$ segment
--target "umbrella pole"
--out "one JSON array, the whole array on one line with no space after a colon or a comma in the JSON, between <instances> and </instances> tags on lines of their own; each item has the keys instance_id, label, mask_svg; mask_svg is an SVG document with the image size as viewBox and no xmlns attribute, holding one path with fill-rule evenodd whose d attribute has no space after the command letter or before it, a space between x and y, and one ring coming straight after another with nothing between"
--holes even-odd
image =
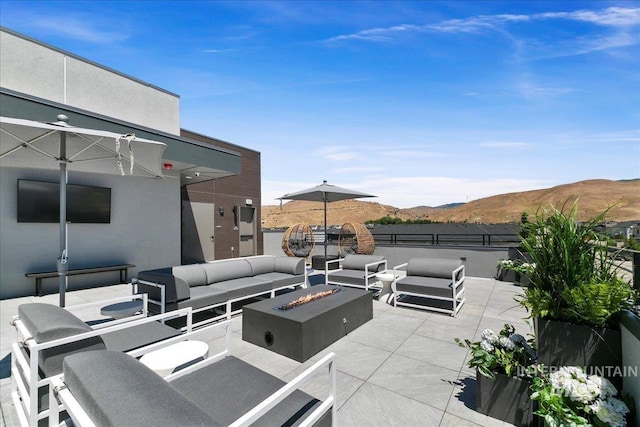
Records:
<instances>
[{"instance_id":1,"label":"umbrella pole","mask_svg":"<svg viewBox=\"0 0 640 427\"><path fill-rule=\"evenodd\" d=\"M327 236L327 199L325 194L324 201L324 249L325 271L325 275L327 271L326 268L326 263L328 259L327 256L327 249L328 245Z\"/></svg>"},{"instance_id":2,"label":"umbrella pole","mask_svg":"<svg viewBox=\"0 0 640 427\"><path fill-rule=\"evenodd\" d=\"M65 307L65 293L67 285L67 273L68 269L67 258L67 235L66 212L66 199L67 194L66 190L67 178L66 149L66 133L60 132L60 243L60 256L57 261L57 266L59 278L59 302L60 307Z\"/></svg>"}]
</instances>

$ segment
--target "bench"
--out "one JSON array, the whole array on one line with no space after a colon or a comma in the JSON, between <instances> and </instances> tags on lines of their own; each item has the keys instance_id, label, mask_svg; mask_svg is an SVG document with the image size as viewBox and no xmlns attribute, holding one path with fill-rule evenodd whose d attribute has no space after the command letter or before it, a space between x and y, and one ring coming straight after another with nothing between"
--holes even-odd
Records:
<instances>
[{"instance_id":1,"label":"bench","mask_svg":"<svg viewBox=\"0 0 640 427\"><path fill-rule=\"evenodd\" d=\"M136 266L132 264L122 264L118 265L115 265L67 270L67 276L97 273L116 271L120 271L120 283L127 283L127 270ZM50 271L46 272L28 273L24 275L29 278L35 278L35 295L42 296L42 279L49 278L58 277L59 273L56 271Z\"/></svg>"}]
</instances>

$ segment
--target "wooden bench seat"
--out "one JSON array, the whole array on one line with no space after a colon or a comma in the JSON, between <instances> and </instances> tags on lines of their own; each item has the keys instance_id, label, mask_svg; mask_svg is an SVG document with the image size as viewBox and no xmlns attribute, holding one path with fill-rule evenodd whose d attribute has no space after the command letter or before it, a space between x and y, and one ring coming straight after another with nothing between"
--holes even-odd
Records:
<instances>
[{"instance_id":1,"label":"wooden bench seat","mask_svg":"<svg viewBox=\"0 0 640 427\"><path fill-rule=\"evenodd\" d=\"M135 264L121 264L117 265L113 265L75 269L68 269L67 276L97 273L116 271L120 271L120 283L127 283L127 272L129 268L134 268ZM42 279L49 278L58 277L59 275L57 271L48 271L44 272L28 273L24 275L29 278L35 278L35 295L41 296L42 288Z\"/></svg>"}]
</instances>

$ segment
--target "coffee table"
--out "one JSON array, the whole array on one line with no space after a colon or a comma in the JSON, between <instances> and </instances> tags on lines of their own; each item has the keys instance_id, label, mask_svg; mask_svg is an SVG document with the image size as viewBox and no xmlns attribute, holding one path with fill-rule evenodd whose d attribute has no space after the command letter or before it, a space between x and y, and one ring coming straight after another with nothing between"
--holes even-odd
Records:
<instances>
[{"instance_id":1,"label":"coffee table","mask_svg":"<svg viewBox=\"0 0 640 427\"><path fill-rule=\"evenodd\" d=\"M242 339L246 341L298 361L303 362L373 318L373 305L371 293L365 290L349 288L339 288L329 285L316 285L244 306L242 317ZM338 292L285 311L278 308L300 297L338 288Z\"/></svg>"},{"instance_id":2,"label":"coffee table","mask_svg":"<svg viewBox=\"0 0 640 427\"><path fill-rule=\"evenodd\" d=\"M145 354L140 358L140 362L156 372L163 377L189 365L206 358L209 352L209 347L207 343L194 340L187 340L178 342L162 348Z\"/></svg>"},{"instance_id":3,"label":"coffee table","mask_svg":"<svg viewBox=\"0 0 640 427\"><path fill-rule=\"evenodd\" d=\"M116 319L120 319L134 315L143 312L143 304L142 300L137 299L134 300L111 304L106 306L102 307L100 311L101 315L107 316Z\"/></svg>"}]
</instances>

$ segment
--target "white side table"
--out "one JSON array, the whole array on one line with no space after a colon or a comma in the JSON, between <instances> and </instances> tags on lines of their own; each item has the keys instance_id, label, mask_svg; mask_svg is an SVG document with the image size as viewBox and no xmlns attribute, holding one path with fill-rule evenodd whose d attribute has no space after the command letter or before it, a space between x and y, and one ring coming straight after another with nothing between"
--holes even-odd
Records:
<instances>
[{"instance_id":1,"label":"white side table","mask_svg":"<svg viewBox=\"0 0 640 427\"><path fill-rule=\"evenodd\" d=\"M392 293L391 285L396 277L393 273L377 273L375 276L377 280L379 280L382 284L382 288L379 294L379 301L382 301L383 296L387 294L387 303Z\"/></svg>"},{"instance_id":2,"label":"white side table","mask_svg":"<svg viewBox=\"0 0 640 427\"><path fill-rule=\"evenodd\" d=\"M120 319L134 315L143 312L143 301L137 299L135 300L127 301L113 304L102 307L100 311L101 315L107 316L116 319Z\"/></svg>"},{"instance_id":3,"label":"white side table","mask_svg":"<svg viewBox=\"0 0 640 427\"><path fill-rule=\"evenodd\" d=\"M142 363L163 377L172 373L180 368L207 357L209 352L209 348L208 343L192 340L175 343L163 348L147 353L140 358L140 362Z\"/></svg>"}]
</instances>

